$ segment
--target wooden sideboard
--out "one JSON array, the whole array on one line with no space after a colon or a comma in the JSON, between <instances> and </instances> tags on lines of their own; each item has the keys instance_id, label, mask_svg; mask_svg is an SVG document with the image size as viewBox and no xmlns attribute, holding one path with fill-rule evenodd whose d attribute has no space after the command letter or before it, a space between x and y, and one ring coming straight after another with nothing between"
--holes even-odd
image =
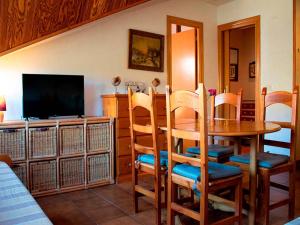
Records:
<instances>
[{"instance_id":1,"label":"wooden sideboard","mask_svg":"<svg viewBox=\"0 0 300 225\"><path fill-rule=\"evenodd\" d=\"M131 176L131 155L130 134L129 125L130 127L129 115L128 94L109 94L107 95L102 95L103 111L103 115L115 118L115 141L116 155L115 153L116 161L116 181L119 182L129 179ZM157 114L157 118L159 122L164 122L166 119L166 104L165 95L161 94L157 94L156 97ZM148 111L144 109L140 108L136 112L138 117L137 122L141 124L145 124L150 122L150 116ZM137 141L149 146L153 145L152 144L152 137L149 135L138 135ZM167 149L167 144L165 136L163 133L159 133L159 149Z\"/></svg>"},{"instance_id":2,"label":"wooden sideboard","mask_svg":"<svg viewBox=\"0 0 300 225\"><path fill-rule=\"evenodd\" d=\"M106 117L89 117L91 118L79 119L45 120L23 121L8 121L0 124L0 154L8 154L13 161L13 169L19 178L34 196L38 196L88 188L105 184L109 184L114 182L113 175L114 162L113 157L113 119Z\"/></svg>"}]
</instances>

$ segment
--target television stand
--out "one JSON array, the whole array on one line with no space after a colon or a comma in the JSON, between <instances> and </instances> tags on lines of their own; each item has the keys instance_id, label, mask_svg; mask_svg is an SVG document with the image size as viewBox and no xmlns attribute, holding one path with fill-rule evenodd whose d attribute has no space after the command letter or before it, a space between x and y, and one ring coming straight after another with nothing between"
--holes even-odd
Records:
<instances>
[{"instance_id":1,"label":"television stand","mask_svg":"<svg viewBox=\"0 0 300 225\"><path fill-rule=\"evenodd\" d=\"M33 196L40 196L90 188L106 184L112 184L114 181L114 156L113 133L113 120L108 117L88 117L86 118L59 119L33 120L29 117L27 121L22 120L16 121L6 121L0 124L0 144L1 142L0 154L8 154L13 161L13 169L20 179L29 190Z\"/></svg>"}]
</instances>

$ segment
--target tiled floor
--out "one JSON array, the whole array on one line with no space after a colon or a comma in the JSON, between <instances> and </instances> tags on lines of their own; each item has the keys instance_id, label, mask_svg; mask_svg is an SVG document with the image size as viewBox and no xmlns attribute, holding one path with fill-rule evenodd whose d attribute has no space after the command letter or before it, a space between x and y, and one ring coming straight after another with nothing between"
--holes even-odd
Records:
<instances>
[{"instance_id":1,"label":"tiled floor","mask_svg":"<svg viewBox=\"0 0 300 225\"><path fill-rule=\"evenodd\" d=\"M73 224L82 225L93 225L97 224L106 225L153 225L155 213L152 204L144 199L140 199L140 211L138 214L134 214L132 200L130 182L121 184L105 186L97 188L51 196L39 198L37 199L40 205L53 223L59 225L69 225ZM287 222L287 206L272 211L270 224L275 225L280 225ZM300 170L298 170L296 185L296 216L300 217ZM285 183L287 179L286 175L276 178L284 183ZM273 193L273 199L281 196L277 194L275 196ZM245 217L244 221L245 225L247 221ZM181 224L181 222L177 220L177 224ZM184 224L192 224L190 221Z\"/></svg>"}]
</instances>

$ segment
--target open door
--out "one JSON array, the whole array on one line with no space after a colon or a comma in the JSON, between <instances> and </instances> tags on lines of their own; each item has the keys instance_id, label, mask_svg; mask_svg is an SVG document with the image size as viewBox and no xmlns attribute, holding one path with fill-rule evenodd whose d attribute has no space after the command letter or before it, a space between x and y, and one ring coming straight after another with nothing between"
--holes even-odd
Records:
<instances>
[{"instance_id":1,"label":"open door","mask_svg":"<svg viewBox=\"0 0 300 225\"><path fill-rule=\"evenodd\" d=\"M203 82L203 26L201 22L193 21L176 17L168 16L167 19L167 27L168 67L168 83L173 90L181 90L179 89L195 91L199 82ZM189 109L178 109L175 113L176 119L196 118L196 115L194 111ZM190 146L195 146L195 142L190 142L185 140L182 147L185 149Z\"/></svg>"},{"instance_id":2,"label":"open door","mask_svg":"<svg viewBox=\"0 0 300 225\"><path fill-rule=\"evenodd\" d=\"M167 29L168 71L168 77L167 82L171 87L176 89L187 88L190 90L196 90L198 82L203 82L203 24L200 22L185 19L171 16L167 16ZM178 79L184 79L184 82L178 82Z\"/></svg>"}]
</instances>

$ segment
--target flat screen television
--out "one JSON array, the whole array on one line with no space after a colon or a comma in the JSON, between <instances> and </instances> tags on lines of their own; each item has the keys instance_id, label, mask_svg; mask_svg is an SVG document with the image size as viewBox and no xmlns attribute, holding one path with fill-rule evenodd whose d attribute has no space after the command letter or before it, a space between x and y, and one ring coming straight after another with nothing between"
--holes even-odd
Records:
<instances>
[{"instance_id":1,"label":"flat screen television","mask_svg":"<svg viewBox=\"0 0 300 225\"><path fill-rule=\"evenodd\" d=\"M61 75L39 74L22 74L23 88L23 118L38 118L43 119L51 117L62 116L80 116L84 115L84 75Z\"/></svg>"}]
</instances>

